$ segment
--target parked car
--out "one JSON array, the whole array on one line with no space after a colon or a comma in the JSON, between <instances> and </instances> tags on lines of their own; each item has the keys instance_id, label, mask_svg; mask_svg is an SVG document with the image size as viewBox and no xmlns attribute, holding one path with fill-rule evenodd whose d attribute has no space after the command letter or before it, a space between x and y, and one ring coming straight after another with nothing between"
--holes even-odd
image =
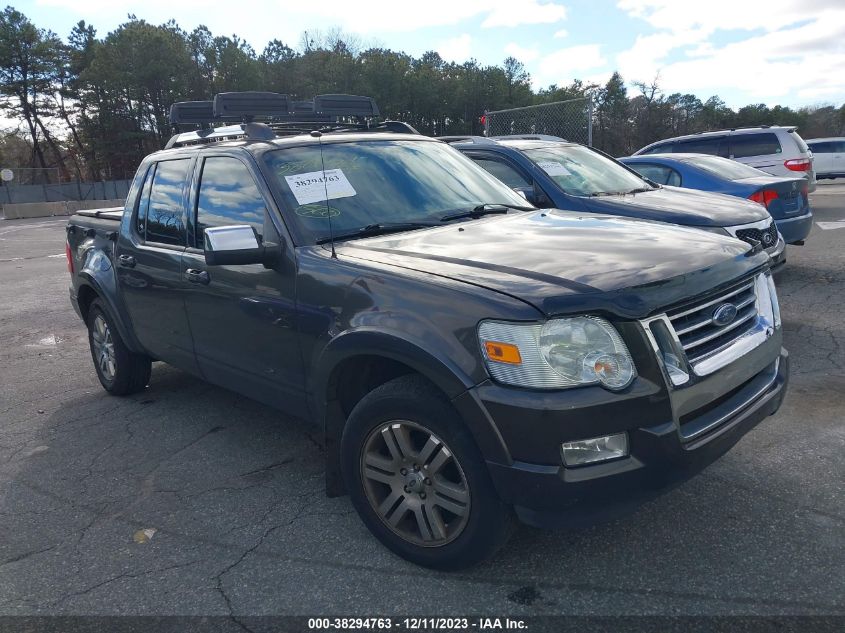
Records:
<instances>
[{"instance_id":1,"label":"parked car","mask_svg":"<svg viewBox=\"0 0 845 633\"><path fill-rule=\"evenodd\" d=\"M751 242L760 242L772 259L775 269L786 262L785 244L771 216L765 208L752 202L728 196L654 184L644 180L636 172L608 156L589 147L554 137L528 135L517 137L445 137L446 141L509 186L520 192L535 205L595 213L611 214L683 225L726 234Z\"/></svg>"},{"instance_id":2,"label":"parked car","mask_svg":"<svg viewBox=\"0 0 845 633\"><path fill-rule=\"evenodd\" d=\"M328 493L348 493L364 524L392 551L418 564L445 569L466 566L491 555L505 540L512 514L533 525L573 524L623 512L701 470L782 405L789 366L769 257L756 247L727 236L670 225L597 214L537 209L453 148L393 122L372 125L326 122L326 111L347 117L377 114L376 105L347 96L316 97L311 112L280 95L230 93L174 109L171 120L211 123L230 114L249 123L183 133L141 162L122 211L82 211L67 222L67 251L71 302L86 324L96 373L106 392L121 396L146 389L153 361L161 361L320 425L324 439ZM272 127L254 120L273 116Z\"/></svg>"},{"instance_id":3,"label":"parked car","mask_svg":"<svg viewBox=\"0 0 845 633\"><path fill-rule=\"evenodd\" d=\"M812 228L812 213L810 208L807 181L800 177L772 176L760 170L722 157L699 154L649 154L618 159L623 163L651 181L664 185L688 188L730 195L751 200L764 206L775 220L778 230L787 244L802 244Z\"/></svg>"},{"instance_id":4,"label":"parked car","mask_svg":"<svg viewBox=\"0 0 845 633\"><path fill-rule=\"evenodd\" d=\"M845 137L829 137L827 138L819 138L807 140L808 145L813 154L817 179L832 179L841 177L845 177Z\"/></svg>"},{"instance_id":5,"label":"parked car","mask_svg":"<svg viewBox=\"0 0 845 633\"><path fill-rule=\"evenodd\" d=\"M787 176L798 175L807 179L809 192L815 191L816 183L813 154L799 134L795 126L757 126L751 127L699 133L662 140L646 146L637 151L634 155L677 153L698 153L720 156L740 162L777 176Z\"/></svg>"}]
</instances>

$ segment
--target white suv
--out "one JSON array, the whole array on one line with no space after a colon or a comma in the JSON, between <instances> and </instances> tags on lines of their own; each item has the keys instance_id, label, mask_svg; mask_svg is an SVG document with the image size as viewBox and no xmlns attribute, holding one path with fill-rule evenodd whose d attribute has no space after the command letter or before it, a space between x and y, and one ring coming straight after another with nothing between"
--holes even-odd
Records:
<instances>
[{"instance_id":1,"label":"white suv","mask_svg":"<svg viewBox=\"0 0 845 633\"><path fill-rule=\"evenodd\" d=\"M813 154L815 168L818 179L830 178L829 179L845 177L845 137L830 137L806 140Z\"/></svg>"},{"instance_id":2,"label":"white suv","mask_svg":"<svg viewBox=\"0 0 845 633\"><path fill-rule=\"evenodd\" d=\"M759 169L773 175L786 176L801 175L808 179L808 191L814 191L816 186L813 154L793 126L759 126L693 134L659 141L646 146L637 151L634 155L661 153L696 153L716 155L732 159Z\"/></svg>"}]
</instances>

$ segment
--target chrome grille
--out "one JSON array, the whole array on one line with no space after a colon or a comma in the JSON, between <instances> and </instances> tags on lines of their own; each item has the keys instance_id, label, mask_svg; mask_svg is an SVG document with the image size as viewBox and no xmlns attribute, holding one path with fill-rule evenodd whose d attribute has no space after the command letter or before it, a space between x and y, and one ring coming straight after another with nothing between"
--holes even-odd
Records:
<instances>
[{"instance_id":1,"label":"chrome grille","mask_svg":"<svg viewBox=\"0 0 845 633\"><path fill-rule=\"evenodd\" d=\"M700 298L693 303L666 312L688 360L692 364L722 350L755 326L757 314L755 287L754 278L749 278L727 289ZM728 324L720 325L714 322L714 312L723 304L731 304L737 308L736 315Z\"/></svg>"}]
</instances>

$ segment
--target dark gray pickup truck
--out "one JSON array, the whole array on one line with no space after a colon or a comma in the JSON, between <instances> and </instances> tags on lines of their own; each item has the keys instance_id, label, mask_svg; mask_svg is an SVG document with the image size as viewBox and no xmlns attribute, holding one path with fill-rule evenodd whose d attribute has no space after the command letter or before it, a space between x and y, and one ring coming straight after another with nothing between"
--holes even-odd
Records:
<instances>
[{"instance_id":1,"label":"dark gray pickup truck","mask_svg":"<svg viewBox=\"0 0 845 633\"><path fill-rule=\"evenodd\" d=\"M729 237L653 222L529 207L526 201L453 148L392 124L329 124L319 97L307 118L279 95L274 123L246 123L179 135L140 165L123 210L80 212L67 226L71 302L88 327L94 366L105 390L119 396L147 388L152 362L161 361L320 425L325 438L328 493L349 494L364 523L390 549L417 564L456 569L484 559L506 540L511 516L539 526L575 525L622 512L686 479L726 452L748 431L780 407L789 375L776 295L765 251ZM194 106L226 122L226 94Z\"/></svg>"}]
</instances>

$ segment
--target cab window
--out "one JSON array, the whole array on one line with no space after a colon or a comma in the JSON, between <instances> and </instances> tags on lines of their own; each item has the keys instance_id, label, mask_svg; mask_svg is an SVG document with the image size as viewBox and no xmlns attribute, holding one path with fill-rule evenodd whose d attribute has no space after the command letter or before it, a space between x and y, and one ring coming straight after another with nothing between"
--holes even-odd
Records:
<instances>
[{"instance_id":1,"label":"cab window","mask_svg":"<svg viewBox=\"0 0 845 633\"><path fill-rule=\"evenodd\" d=\"M144 180L141 186L137 203L136 226L136 230L139 236L143 239L146 233L146 225L148 213L150 192L155 170L155 164L151 164L148 169Z\"/></svg>"},{"instance_id":2,"label":"cab window","mask_svg":"<svg viewBox=\"0 0 845 633\"><path fill-rule=\"evenodd\" d=\"M529 187L533 184L514 167L500 160L491 158L471 156L475 162L489 173L507 185L512 188L521 187Z\"/></svg>"},{"instance_id":3,"label":"cab window","mask_svg":"<svg viewBox=\"0 0 845 633\"><path fill-rule=\"evenodd\" d=\"M156 166L149 196L149 205L147 216L145 238L146 242L184 246L187 235L185 225L183 198L183 190L191 159L178 159L159 162Z\"/></svg>"},{"instance_id":4,"label":"cab window","mask_svg":"<svg viewBox=\"0 0 845 633\"><path fill-rule=\"evenodd\" d=\"M682 182L681 175L675 170L667 166L652 164L635 163L628 165L638 173L656 183L663 185L676 186L680 187Z\"/></svg>"},{"instance_id":5,"label":"cab window","mask_svg":"<svg viewBox=\"0 0 845 633\"><path fill-rule=\"evenodd\" d=\"M195 246L203 249L204 229L211 227L248 224L253 227L259 236L264 236L265 202L248 168L240 160L229 157L211 157L206 159L203 164L197 201L195 231Z\"/></svg>"}]
</instances>

